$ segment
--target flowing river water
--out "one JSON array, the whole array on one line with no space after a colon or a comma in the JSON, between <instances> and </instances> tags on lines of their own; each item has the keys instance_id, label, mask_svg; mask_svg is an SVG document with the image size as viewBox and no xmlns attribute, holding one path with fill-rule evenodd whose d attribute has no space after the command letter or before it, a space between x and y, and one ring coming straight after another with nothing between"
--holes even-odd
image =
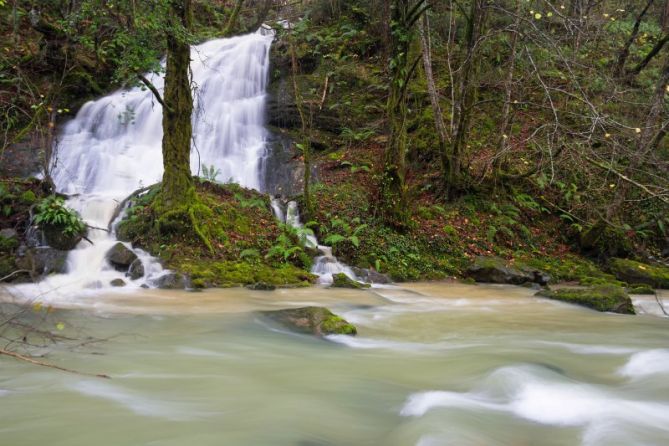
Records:
<instances>
[{"instance_id":1,"label":"flowing river water","mask_svg":"<svg viewBox=\"0 0 669 446\"><path fill-rule=\"evenodd\" d=\"M0 357L0 436L2 445L100 446L139 445L265 445L318 446L369 445L543 445L666 445L669 440L669 321L653 315L626 316L600 313L562 303L532 297L532 291L519 287L431 283L359 291L316 288L264 292L242 289L210 290L200 293L154 290L98 291L96 298L71 298L52 314L50 319L65 324L64 335L83 340L98 339L78 348L53 346L45 360L81 371L110 374L110 380L83 377ZM254 311L323 304L358 326L358 337L334 337L324 340L289 333L267 323ZM637 301L638 309L649 302Z\"/></svg>"}]
</instances>

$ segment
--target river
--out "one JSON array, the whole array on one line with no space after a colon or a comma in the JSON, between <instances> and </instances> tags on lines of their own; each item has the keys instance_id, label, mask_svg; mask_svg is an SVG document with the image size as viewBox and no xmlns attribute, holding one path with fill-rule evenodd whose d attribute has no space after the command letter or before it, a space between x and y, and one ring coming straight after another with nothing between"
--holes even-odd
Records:
<instances>
[{"instance_id":1,"label":"river","mask_svg":"<svg viewBox=\"0 0 669 446\"><path fill-rule=\"evenodd\" d=\"M532 291L520 287L422 283L365 291L314 288L265 292L235 289L191 293L151 290L97 291L98 295L70 299L49 317L64 325L62 334L87 342L78 348L71 342L52 346L44 360L76 370L111 375L109 380L80 376L0 357L0 435L2 446L145 445L256 445L327 446L362 445L542 445L666 445L669 441L669 321L652 315L627 316L599 313L571 305L532 297ZM254 311L304 305L323 305L344 316L360 329L357 338L337 337L324 340L289 333L267 323Z\"/></svg>"}]
</instances>

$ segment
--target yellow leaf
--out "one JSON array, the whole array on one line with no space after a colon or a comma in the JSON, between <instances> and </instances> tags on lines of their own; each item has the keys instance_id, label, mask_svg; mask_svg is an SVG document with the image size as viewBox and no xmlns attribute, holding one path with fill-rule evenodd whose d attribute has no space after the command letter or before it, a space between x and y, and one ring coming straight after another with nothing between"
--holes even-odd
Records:
<instances>
[{"instance_id":1,"label":"yellow leaf","mask_svg":"<svg viewBox=\"0 0 669 446\"><path fill-rule=\"evenodd\" d=\"M56 329L60 331L61 331L65 328L65 324L61 322L60 322L56 324Z\"/></svg>"},{"instance_id":2,"label":"yellow leaf","mask_svg":"<svg viewBox=\"0 0 669 446\"><path fill-rule=\"evenodd\" d=\"M540 20L542 18L542 14L538 13L536 13L535 12L534 17L536 20Z\"/></svg>"},{"instance_id":3,"label":"yellow leaf","mask_svg":"<svg viewBox=\"0 0 669 446\"><path fill-rule=\"evenodd\" d=\"M39 312L42 308L42 303L38 302L37 302L33 305L33 309L35 312Z\"/></svg>"}]
</instances>

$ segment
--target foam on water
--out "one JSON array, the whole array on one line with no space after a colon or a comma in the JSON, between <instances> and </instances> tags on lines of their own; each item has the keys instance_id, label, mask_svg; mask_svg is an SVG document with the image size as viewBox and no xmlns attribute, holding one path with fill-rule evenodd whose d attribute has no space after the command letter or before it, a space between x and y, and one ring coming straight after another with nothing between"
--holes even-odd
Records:
<instances>
[{"instance_id":1,"label":"foam on water","mask_svg":"<svg viewBox=\"0 0 669 446\"><path fill-rule=\"evenodd\" d=\"M627 436L634 435L635 429L628 429L631 425L642 431L669 434L669 404L634 399L608 388L574 381L547 368L535 366L524 365L499 368L490 374L481 385L469 392L429 391L410 395L400 413L404 417L421 417L439 408L478 411L482 410L506 412L527 420L546 425L583 427L583 445L606 445L615 439L617 445L621 431ZM641 444L634 441L627 444Z\"/></svg>"},{"instance_id":2,"label":"foam on water","mask_svg":"<svg viewBox=\"0 0 669 446\"><path fill-rule=\"evenodd\" d=\"M655 349L636 353L631 356L628 362L617 371L620 375L631 378L643 378L648 376L661 374L669 376L669 349Z\"/></svg>"}]
</instances>

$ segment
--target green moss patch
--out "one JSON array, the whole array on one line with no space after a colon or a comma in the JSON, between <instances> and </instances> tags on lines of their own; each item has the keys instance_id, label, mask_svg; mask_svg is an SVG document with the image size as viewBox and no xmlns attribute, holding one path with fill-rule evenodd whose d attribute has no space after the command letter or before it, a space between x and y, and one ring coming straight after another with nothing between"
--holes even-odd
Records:
<instances>
[{"instance_id":1,"label":"green moss patch","mask_svg":"<svg viewBox=\"0 0 669 446\"><path fill-rule=\"evenodd\" d=\"M322 307L310 306L308 307L294 308L259 312L265 317L295 332L320 336L339 334L340 335L353 335L357 334L357 330L355 326L351 324L341 317L333 313L329 309Z\"/></svg>"},{"instance_id":2,"label":"green moss patch","mask_svg":"<svg viewBox=\"0 0 669 446\"><path fill-rule=\"evenodd\" d=\"M197 202L186 212L176 212L166 216L155 211L159 200L159 185L155 185L137 197L131 198L131 206L117 229L119 239L129 241L161 259L166 267L187 274L194 288L215 287L230 287L263 282L279 286L306 286L315 281L315 277L307 272L311 260L301 247L296 233L278 223L271 212L268 197L253 190L245 189L233 184L222 185L209 182L200 182L197 186Z\"/></svg>"},{"instance_id":3,"label":"green moss patch","mask_svg":"<svg viewBox=\"0 0 669 446\"><path fill-rule=\"evenodd\" d=\"M623 288L615 286L599 286L585 289L572 289L542 290L535 295L578 305L593 309L602 312L611 312L623 314L636 314L630 298Z\"/></svg>"},{"instance_id":4,"label":"green moss patch","mask_svg":"<svg viewBox=\"0 0 669 446\"><path fill-rule=\"evenodd\" d=\"M656 288L662 288L669 289L669 267L646 264L632 260L615 258L610 261L610 269L617 279L629 283L649 285Z\"/></svg>"}]
</instances>

